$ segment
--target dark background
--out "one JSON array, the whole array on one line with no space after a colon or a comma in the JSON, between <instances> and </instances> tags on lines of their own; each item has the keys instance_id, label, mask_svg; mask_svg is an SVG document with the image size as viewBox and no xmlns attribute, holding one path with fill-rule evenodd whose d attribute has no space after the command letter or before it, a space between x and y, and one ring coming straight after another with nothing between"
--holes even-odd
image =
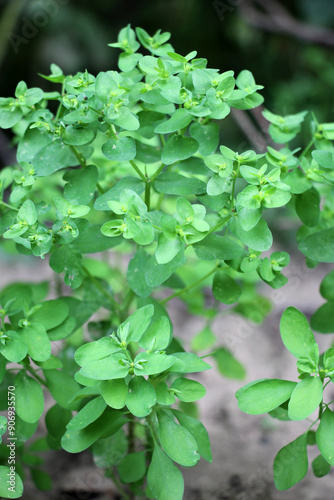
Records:
<instances>
[{"instance_id":1,"label":"dark background","mask_svg":"<svg viewBox=\"0 0 334 500\"><path fill-rule=\"evenodd\" d=\"M253 72L256 82L265 86L263 92L266 107L279 114L288 114L311 108L320 121L332 121L334 102L334 2L330 0L298 0L294 1L274 0L140 0L132 1L112 0L0 0L0 97L12 96L18 81L25 80L29 87L40 86L47 90L57 88L39 77L38 73L49 74L50 64L55 61L67 74L86 69L95 74L102 70L116 69L119 50L110 48L106 44L116 41L118 31L129 23L134 27L140 26L152 34L159 29L172 32L171 42L177 52L184 54L197 49L199 57L207 57L209 66L224 71L232 69L237 73L243 69L248 69ZM227 118L226 138L232 144L242 142L242 133L235 120ZM2 165L8 161L4 147L10 138L10 133L1 131L0 148Z\"/></svg>"}]
</instances>

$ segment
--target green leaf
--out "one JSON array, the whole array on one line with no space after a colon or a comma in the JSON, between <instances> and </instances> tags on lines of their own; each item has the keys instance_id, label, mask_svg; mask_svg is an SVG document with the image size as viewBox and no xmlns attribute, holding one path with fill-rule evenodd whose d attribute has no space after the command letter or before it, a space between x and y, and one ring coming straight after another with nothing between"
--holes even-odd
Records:
<instances>
[{"instance_id":1,"label":"green leaf","mask_svg":"<svg viewBox=\"0 0 334 500\"><path fill-rule=\"evenodd\" d=\"M199 372L211 369L211 366L205 362L200 358L193 353L181 352L173 353L173 357L179 361L175 365L171 371L175 371L179 373L192 373Z\"/></svg>"},{"instance_id":2,"label":"green leaf","mask_svg":"<svg viewBox=\"0 0 334 500\"><path fill-rule=\"evenodd\" d=\"M131 413L138 418L142 418L150 414L152 410L152 408L156 403L156 395L153 386L147 380L140 376L136 376L131 379L128 386L129 390L126 399L126 405Z\"/></svg>"},{"instance_id":3,"label":"green leaf","mask_svg":"<svg viewBox=\"0 0 334 500\"><path fill-rule=\"evenodd\" d=\"M173 410L173 413L181 425L189 431L192 435L196 441L198 447L198 451L201 457L210 463L212 463L212 458L210 442L208 434L203 424L198 420L178 410Z\"/></svg>"},{"instance_id":4,"label":"green leaf","mask_svg":"<svg viewBox=\"0 0 334 500\"><path fill-rule=\"evenodd\" d=\"M210 327L207 326L196 335L192 338L191 345L191 349L196 352L205 350L211 347L216 341L216 337L212 331Z\"/></svg>"},{"instance_id":5,"label":"green leaf","mask_svg":"<svg viewBox=\"0 0 334 500\"><path fill-rule=\"evenodd\" d=\"M51 407L48 411L45 416L45 423L48 431L51 436L55 438L60 440L60 439L66 430L66 426L72 417L72 412L63 408L60 405L56 404Z\"/></svg>"},{"instance_id":6,"label":"green leaf","mask_svg":"<svg viewBox=\"0 0 334 500\"><path fill-rule=\"evenodd\" d=\"M146 330L151 321L152 316L154 313L154 307L151 303L138 309L128 317L126 321L122 323L123 328L129 323L129 328L125 336L123 335L121 339L122 341L131 342L139 342L142 336Z\"/></svg>"},{"instance_id":7,"label":"green leaf","mask_svg":"<svg viewBox=\"0 0 334 500\"><path fill-rule=\"evenodd\" d=\"M14 362L18 362L22 360L26 357L28 350L26 345L20 335L14 331L6 331L5 336L9 338L6 339L4 345L1 341L1 336L0 339L0 353L9 361Z\"/></svg>"},{"instance_id":8,"label":"green leaf","mask_svg":"<svg viewBox=\"0 0 334 500\"><path fill-rule=\"evenodd\" d=\"M80 385L69 375L66 372L58 370L46 370L43 372L47 383L47 386L52 396L57 403L62 407L69 410L77 410L79 404L78 402L72 403L73 396L80 390Z\"/></svg>"},{"instance_id":9,"label":"green leaf","mask_svg":"<svg viewBox=\"0 0 334 500\"><path fill-rule=\"evenodd\" d=\"M122 192L126 189L130 189L136 192L139 196L144 190L144 184L142 180L138 178L134 177L124 177L119 181L110 189L105 193L97 198L93 207L97 210L106 211L111 209L108 203L110 201L119 201Z\"/></svg>"},{"instance_id":10,"label":"green leaf","mask_svg":"<svg viewBox=\"0 0 334 500\"><path fill-rule=\"evenodd\" d=\"M301 252L307 257L318 262L323 262L334 263L334 227L331 227L312 234L301 240L298 247Z\"/></svg>"},{"instance_id":11,"label":"green leaf","mask_svg":"<svg viewBox=\"0 0 334 500\"><path fill-rule=\"evenodd\" d=\"M127 275L127 280L130 287L138 296L143 297L148 297L153 292L153 287L151 287L146 283L145 276L145 269L148 262L151 256L145 252L142 248L139 248L135 255L131 260L128 266Z\"/></svg>"},{"instance_id":12,"label":"green leaf","mask_svg":"<svg viewBox=\"0 0 334 500\"><path fill-rule=\"evenodd\" d=\"M17 107L11 106L13 107L6 106L5 101L8 99L0 98L0 127L3 129L7 129L11 128L17 124L21 120L23 113L21 109ZM11 100L11 104L12 104L14 100Z\"/></svg>"},{"instance_id":13,"label":"green leaf","mask_svg":"<svg viewBox=\"0 0 334 500\"><path fill-rule=\"evenodd\" d=\"M314 335L310 328L306 317L297 309L293 307L288 307L282 315L280 323L281 338L285 346L296 358L305 357L307 358L311 349L315 343Z\"/></svg>"},{"instance_id":14,"label":"green leaf","mask_svg":"<svg viewBox=\"0 0 334 500\"><path fill-rule=\"evenodd\" d=\"M69 312L69 308L67 304L60 299L51 300L45 301L39 304L38 307L28 318L34 322L42 323L45 329L48 330L52 329L60 325L68 316Z\"/></svg>"},{"instance_id":15,"label":"green leaf","mask_svg":"<svg viewBox=\"0 0 334 500\"><path fill-rule=\"evenodd\" d=\"M320 292L323 298L324 298L329 301L334 301L334 270L331 270L325 277L321 283L320 288Z\"/></svg>"},{"instance_id":16,"label":"green leaf","mask_svg":"<svg viewBox=\"0 0 334 500\"><path fill-rule=\"evenodd\" d=\"M89 225L86 229L82 230L79 235L74 242L75 247L82 253L93 253L102 252L110 249L120 244L124 239L120 236L121 237L110 238L102 234L99 225Z\"/></svg>"},{"instance_id":17,"label":"green leaf","mask_svg":"<svg viewBox=\"0 0 334 500\"><path fill-rule=\"evenodd\" d=\"M311 318L311 324L312 328L318 332L326 334L334 332L334 314L333 316L334 301L331 301L324 304L317 309Z\"/></svg>"},{"instance_id":18,"label":"green leaf","mask_svg":"<svg viewBox=\"0 0 334 500\"><path fill-rule=\"evenodd\" d=\"M256 381L244 387L236 393L239 409L244 412L249 414L256 415L266 413L276 408L289 399L296 385L296 382L276 379L265 379L260 381Z\"/></svg>"},{"instance_id":19,"label":"green leaf","mask_svg":"<svg viewBox=\"0 0 334 500\"><path fill-rule=\"evenodd\" d=\"M63 179L66 183L64 187L64 196L72 205L87 205L93 197L98 179L98 171L96 166L92 165L89 165L84 168L77 169L68 171L64 174Z\"/></svg>"},{"instance_id":20,"label":"green leaf","mask_svg":"<svg viewBox=\"0 0 334 500\"><path fill-rule=\"evenodd\" d=\"M15 379L16 405L16 413L21 419L28 423L36 423L40 418L44 409L44 398L42 389L39 383L34 379L26 374L24 370L20 370Z\"/></svg>"},{"instance_id":21,"label":"green leaf","mask_svg":"<svg viewBox=\"0 0 334 500\"><path fill-rule=\"evenodd\" d=\"M316 150L311 152L312 156L317 163L322 167L328 169L334 169L334 164L333 153L332 151L322 150Z\"/></svg>"},{"instance_id":22,"label":"green leaf","mask_svg":"<svg viewBox=\"0 0 334 500\"><path fill-rule=\"evenodd\" d=\"M162 410L158 412L159 430L159 436L162 447L168 456L174 461L184 466L189 467L196 465L200 458L197 444L191 433L184 427L175 423L174 419Z\"/></svg>"},{"instance_id":23,"label":"green leaf","mask_svg":"<svg viewBox=\"0 0 334 500\"><path fill-rule=\"evenodd\" d=\"M102 397L97 397L90 401L71 419L67 425L67 429L74 429L79 430L84 428L98 419L104 411L107 405L107 404Z\"/></svg>"},{"instance_id":24,"label":"green leaf","mask_svg":"<svg viewBox=\"0 0 334 500\"><path fill-rule=\"evenodd\" d=\"M144 477L146 473L146 459L144 450L139 452L130 453L119 463L118 470L119 476L122 482L126 484L131 483L138 481Z\"/></svg>"},{"instance_id":25,"label":"green leaf","mask_svg":"<svg viewBox=\"0 0 334 500\"><path fill-rule=\"evenodd\" d=\"M172 356L167 356L166 354L157 352L151 353L146 353L144 352L137 355L134 361L135 365L134 372L137 375L153 375L164 372L170 368L174 364L175 360Z\"/></svg>"},{"instance_id":26,"label":"green leaf","mask_svg":"<svg viewBox=\"0 0 334 500\"><path fill-rule=\"evenodd\" d=\"M84 365L80 371L80 374L86 377L91 378L95 380L102 380L117 379L126 377L130 368L121 364L126 357L124 353L116 353L97 360L91 361Z\"/></svg>"},{"instance_id":27,"label":"green leaf","mask_svg":"<svg viewBox=\"0 0 334 500\"><path fill-rule=\"evenodd\" d=\"M323 386L320 377L308 377L303 379L298 383L293 391L289 402L288 411L288 415L291 420L303 420L310 416L318 407L322 400L323 392Z\"/></svg>"},{"instance_id":28,"label":"green leaf","mask_svg":"<svg viewBox=\"0 0 334 500\"><path fill-rule=\"evenodd\" d=\"M159 264L157 261L155 256L153 256L148 260L145 271L145 280L148 286L153 288L158 286L165 282L174 272L186 262L183 249L181 249L179 253L169 262L165 264Z\"/></svg>"},{"instance_id":29,"label":"green leaf","mask_svg":"<svg viewBox=\"0 0 334 500\"><path fill-rule=\"evenodd\" d=\"M173 393L165 382L160 382L155 388L157 398L157 402L161 405L172 405L175 401L175 397L174 393Z\"/></svg>"},{"instance_id":30,"label":"green leaf","mask_svg":"<svg viewBox=\"0 0 334 500\"><path fill-rule=\"evenodd\" d=\"M229 305L237 302L241 294L241 289L237 282L223 271L219 271L215 273L213 281L212 289L214 297L221 302Z\"/></svg>"},{"instance_id":31,"label":"green leaf","mask_svg":"<svg viewBox=\"0 0 334 500\"><path fill-rule=\"evenodd\" d=\"M37 219L37 214L36 209L34 204L31 200L27 199L22 205L18 213L18 219L22 221L24 221L30 226L34 225L36 223Z\"/></svg>"},{"instance_id":32,"label":"green leaf","mask_svg":"<svg viewBox=\"0 0 334 500\"><path fill-rule=\"evenodd\" d=\"M64 168L78 165L78 161L69 146L65 145L61 139L56 139L56 140L42 148L32 159L32 163L36 172L37 176L48 176L57 171Z\"/></svg>"},{"instance_id":33,"label":"green leaf","mask_svg":"<svg viewBox=\"0 0 334 500\"><path fill-rule=\"evenodd\" d=\"M19 475L15 472L15 468L13 469L9 467L0 465L0 496L6 499L14 499L22 497L23 493L23 484L21 479ZM7 481L10 481L9 485ZM11 488L9 491L9 487Z\"/></svg>"},{"instance_id":34,"label":"green leaf","mask_svg":"<svg viewBox=\"0 0 334 500\"><path fill-rule=\"evenodd\" d=\"M43 470L33 467L29 470L31 470L31 475L34 483L37 488L42 491L47 491L51 489L52 487L52 480L49 474Z\"/></svg>"},{"instance_id":35,"label":"green leaf","mask_svg":"<svg viewBox=\"0 0 334 500\"><path fill-rule=\"evenodd\" d=\"M147 477L148 485L154 496L158 500L182 500L184 491L184 483L182 473L156 443L154 443L154 449L151 463L148 470Z\"/></svg>"},{"instance_id":36,"label":"green leaf","mask_svg":"<svg viewBox=\"0 0 334 500\"><path fill-rule=\"evenodd\" d=\"M59 273L64 272L64 282L73 289L78 288L82 283L83 279L82 260L82 256L76 250L72 248L67 245L62 245L61 247L56 249L52 254L49 262L50 266L55 272Z\"/></svg>"},{"instance_id":37,"label":"green leaf","mask_svg":"<svg viewBox=\"0 0 334 500\"><path fill-rule=\"evenodd\" d=\"M312 469L315 476L320 478L325 476L329 473L331 469L331 465L324 459L322 455L318 455L312 462Z\"/></svg>"},{"instance_id":38,"label":"green leaf","mask_svg":"<svg viewBox=\"0 0 334 500\"><path fill-rule=\"evenodd\" d=\"M209 196L217 196L223 193L226 193L229 188L231 181L230 177L225 177L223 178L217 174L214 174L209 180L207 186L207 192Z\"/></svg>"},{"instance_id":39,"label":"green leaf","mask_svg":"<svg viewBox=\"0 0 334 500\"><path fill-rule=\"evenodd\" d=\"M78 365L83 366L89 362L99 360L109 355L120 351L122 349L109 337L104 337L94 342L87 343L79 347L76 352L74 358Z\"/></svg>"},{"instance_id":40,"label":"green leaf","mask_svg":"<svg viewBox=\"0 0 334 500\"><path fill-rule=\"evenodd\" d=\"M271 233L265 220L261 219L251 230L247 231L243 230L239 222L235 216L229 222L229 228L234 235L250 248L257 251L265 251L270 249L272 245L273 241L272 233Z\"/></svg>"},{"instance_id":41,"label":"green leaf","mask_svg":"<svg viewBox=\"0 0 334 500\"><path fill-rule=\"evenodd\" d=\"M63 143L68 145L79 146L84 145L90 143L94 139L95 135L94 131L90 129L83 127L77 127L72 125L68 125L65 130L62 136Z\"/></svg>"},{"instance_id":42,"label":"green leaf","mask_svg":"<svg viewBox=\"0 0 334 500\"><path fill-rule=\"evenodd\" d=\"M312 187L312 188L299 195L297 195L295 205L296 211L299 217L304 224L309 227L313 227L317 225L319 221L320 215L320 197L318 191Z\"/></svg>"},{"instance_id":43,"label":"green leaf","mask_svg":"<svg viewBox=\"0 0 334 500\"><path fill-rule=\"evenodd\" d=\"M75 429L68 429L63 436L61 440L61 444L64 450L70 453L78 453L88 448L102 436L105 435L110 436L118 431L123 426L126 421L123 417L123 413L113 410L105 411L96 421L84 428L79 430Z\"/></svg>"},{"instance_id":44,"label":"green leaf","mask_svg":"<svg viewBox=\"0 0 334 500\"><path fill-rule=\"evenodd\" d=\"M330 465L334 465L334 413L328 408L326 408L321 417L320 423L316 433L316 437L317 445L321 453L324 458Z\"/></svg>"},{"instance_id":45,"label":"green leaf","mask_svg":"<svg viewBox=\"0 0 334 500\"><path fill-rule=\"evenodd\" d=\"M161 123L155 128L154 132L158 134L163 134L172 133L187 127L193 118L184 108L178 108L168 120Z\"/></svg>"},{"instance_id":46,"label":"green leaf","mask_svg":"<svg viewBox=\"0 0 334 500\"><path fill-rule=\"evenodd\" d=\"M246 376L246 372L244 367L233 355L229 350L223 347L219 347L221 348L216 349L213 356L216 360L218 367L219 372L224 376L228 378L239 380L243 380Z\"/></svg>"},{"instance_id":47,"label":"green leaf","mask_svg":"<svg viewBox=\"0 0 334 500\"><path fill-rule=\"evenodd\" d=\"M200 399L205 396L206 390L203 385L196 381L184 378L178 378L174 380L174 381L171 387L172 390L175 389L175 394L177 398L184 402L191 402L196 401Z\"/></svg>"},{"instance_id":48,"label":"green leaf","mask_svg":"<svg viewBox=\"0 0 334 500\"><path fill-rule=\"evenodd\" d=\"M171 135L168 139L165 145L163 150L161 159L164 164L169 165L175 163L176 161L183 160L190 157L196 153L199 147L198 142L194 139L189 137L185 137L177 134L178 135Z\"/></svg>"},{"instance_id":49,"label":"green leaf","mask_svg":"<svg viewBox=\"0 0 334 500\"><path fill-rule=\"evenodd\" d=\"M173 260L179 253L179 252L184 250L185 246L184 242L179 239L180 238L169 239L163 234L161 234L158 241L158 245L155 254L156 259L158 264L162 265L167 264Z\"/></svg>"},{"instance_id":50,"label":"green leaf","mask_svg":"<svg viewBox=\"0 0 334 500\"><path fill-rule=\"evenodd\" d=\"M169 345L171 338L171 333L170 322L166 316L161 316L157 321L152 322L143 335L140 340L139 344L143 349L153 351L159 351L165 349Z\"/></svg>"},{"instance_id":51,"label":"green leaf","mask_svg":"<svg viewBox=\"0 0 334 500\"><path fill-rule=\"evenodd\" d=\"M122 137L118 139L111 139L107 142L102 145L102 151L105 156L109 159L113 161L129 161L136 157L136 145L134 139L130 137Z\"/></svg>"},{"instance_id":52,"label":"green leaf","mask_svg":"<svg viewBox=\"0 0 334 500\"><path fill-rule=\"evenodd\" d=\"M125 379L116 379L114 380L108 380L100 382L99 386L100 392L103 398L108 405L112 408L116 409L120 409L124 407L126 402L126 398L128 393L128 387L124 380Z\"/></svg>"},{"instance_id":53,"label":"green leaf","mask_svg":"<svg viewBox=\"0 0 334 500\"><path fill-rule=\"evenodd\" d=\"M281 449L278 453L275 458L273 467L274 471L274 480L276 488L280 491L283 491L289 489L304 478L308 469L307 446L307 434L302 435Z\"/></svg>"},{"instance_id":54,"label":"green leaf","mask_svg":"<svg viewBox=\"0 0 334 500\"><path fill-rule=\"evenodd\" d=\"M92 447L93 459L97 467L103 468L107 468L113 465L118 465L126 453L128 448L128 442L123 430L121 429L111 436L107 438L101 439L94 443Z\"/></svg>"},{"instance_id":55,"label":"green leaf","mask_svg":"<svg viewBox=\"0 0 334 500\"><path fill-rule=\"evenodd\" d=\"M194 177L190 178L182 175L175 172L164 172L159 175L154 182L154 186L156 190L160 193L183 196L192 195L198 195L206 193L206 186L204 182Z\"/></svg>"},{"instance_id":56,"label":"green leaf","mask_svg":"<svg viewBox=\"0 0 334 500\"><path fill-rule=\"evenodd\" d=\"M219 143L219 125L213 122L203 125L197 122L191 124L189 131L191 136L199 143L199 153L204 156L207 156L215 153Z\"/></svg>"},{"instance_id":57,"label":"green leaf","mask_svg":"<svg viewBox=\"0 0 334 500\"><path fill-rule=\"evenodd\" d=\"M201 259L206 260L231 260L237 257L241 257L244 251L242 247L232 239L225 236L220 236L215 234L211 234L199 242L194 244L193 247L197 256Z\"/></svg>"},{"instance_id":58,"label":"green leaf","mask_svg":"<svg viewBox=\"0 0 334 500\"><path fill-rule=\"evenodd\" d=\"M45 361L50 358L51 352L51 344L44 326L42 323L32 322L27 326L23 328L18 332L27 347L29 356L35 361Z\"/></svg>"}]
</instances>

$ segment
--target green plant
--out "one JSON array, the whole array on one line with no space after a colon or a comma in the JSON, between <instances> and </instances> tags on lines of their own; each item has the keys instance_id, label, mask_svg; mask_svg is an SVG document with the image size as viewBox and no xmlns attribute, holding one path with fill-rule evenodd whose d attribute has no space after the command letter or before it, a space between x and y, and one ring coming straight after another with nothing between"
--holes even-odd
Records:
<instances>
[{"instance_id":1,"label":"green plant","mask_svg":"<svg viewBox=\"0 0 334 500\"><path fill-rule=\"evenodd\" d=\"M201 457L211 462L210 444L205 428L197 418L193 403L205 395L204 386L186 375L211 368L203 358L210 356L224 376L243 380L246 371L226 346L219 346L210 326L217 315L231 311L260 322L272 308L268 299L259 295L256 286L261 280L276 289L288 281L281 271L289 264L289 254L283 250L261 255L272 248L273 236L264 216L269 210L287 206L287 215L305 224L298 230L299 249L307 256L310 267L321 261L333 262L333 124L319 125L314 118L310 121L311 141L304 151L287 147L300 131L307 112L283 117L265 111L272 140L285 145L279 151L269 146L267 153L259 154L250 150L239 153L219 143L219 122L229 114L231 107L248 110L264 102L251 73L243 70L235 81L232 70L223 73L206 67L207 62L192 52L184 57L174 52L167 33L158 32L151 38L144 30L122 29L115 47L120 48L119 71L100 72L96 78L87 71L66 77L58 66L51 65L51 75L42 78L61 85L61 91L48 92L19 83L14 97L0 99L0 127L13 129L17 148L18 166L5 168L0 174L2 246L9 252L44 257L50 254L49 265L56 274L58 298L48 299L48 284L14 283L1 290L0 377L2 381L1 408L16 406L16 418L8 411L8 435L17 437L15 467L2 452L0 494L5 498L19 498L22 493L25 468L29 466L35 484L42 489L50 488L50 479L43 469L38 451L64 449L72 454L90 448L96 464L114 481L124 499L140 497L168 500L183 498L183 477L177 465L195 466ZM298 401L290 404L303 419L316 403L323 408L320 386L330 371L331 350L326 353L319 369L315 343L299 312L288 310L284 315L283 341L298 356L303 379L299 387L314 384L316 396L306 412ZM273 381L247 386L238 393L240 409L252 413L270 412L272 416L285 415L286 400L296 401L295 383ZM207 326L190 341L193 352L187 352L174 333L165 304L175 297L182 299L191 313L205 317ZM47 436L25 444L34 434L44 411L44 390L48 390L55 402L45 416ZM319 412L321 436L330 431L332 411ZM315 329L330 328L325 315L320 309L315 315ZM333 301L331 273L326 279L324 296ZM51 342L62 340L62 350L52 355ZM208 308L205 291L212 284L213 304ZM330 451L324 449L320 436L318 445L328 464ZM296 337L292 326L297 320L304 325ZM57 274L62 274L71 294L66 293ZM6 419L0 419L1 435L6 432ZM139 54L140 42L150 55ZM7 476L15 483L8 489ZM315 470L325 465L318 459ZM221 310L220 303L233 307ZM295 481L284 481L287 488Z\"/></svg>"}]
</instances>

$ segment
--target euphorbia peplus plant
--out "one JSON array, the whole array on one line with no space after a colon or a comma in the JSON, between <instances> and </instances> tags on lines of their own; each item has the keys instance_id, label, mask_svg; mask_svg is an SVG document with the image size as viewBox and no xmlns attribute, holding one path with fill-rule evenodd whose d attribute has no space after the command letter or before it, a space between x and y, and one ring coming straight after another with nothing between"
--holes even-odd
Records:
<instances>
[{"instance_id":1,"label":"euphorbia peplus plant","mask_svg":"<svg viewBox=\"0 0 334 500\"><path fill-rule=\"evenodd\" d=\"M0 496L13 499L22 496L25 469L29 467L36 486L48 490L51 481L43 469L39 451L61 449L74 454L90 448L95 462L114 481L123 499L139 497L163 500L183 499L183 477L177 465L195 466L201 457L212 462L208 434L195 414L194 402L206 394L201 383L187 376L211 368L202 358L210 354L222 375L243 380L245 371L226 346L218 346L210 324L221 313L219 304L232 305L230 311L260 322L270 309L270 302L255 291L260 280L277 289L288 281L280 271L289 264L289 253L275 251L261 256L273 246L273 236L264 217L267 211L288 205L292 216L303 223L296 237L309 265L334 261L333 245L333 124L320 125L313 119L310 125L311 140L305 151L288 147L300 131L307 112L283 117L265 111L272 140L285 146L259 154L251 150L236 152L219 142L219 124L233 108L248 110L264 102L251 73L243 70L235 80L232 72L206 68L207 61L192 52L185 56L175 53L167 33L158 32L151 38L144 30L122 29L115 47L120 48L119 71L100 72L96 77L86 72L65 76L57 65L51 65L51 75L42 77L61 86L61 91L48 92L19 83L14 98L0 99L0 127L14 129L18 166L4 168L0 174L2 247L12 252L49 258L51 270L63 274L66 290L57 278L57 298L48 299L48 284L14 283L1 290L0 376L2 409L15 406L17 412L8 411L8 436L17 438L15 467L8 461L6 442L1 445ZM322 383L334 370L332 350L319 357L314 338L300 312L290 308L284 313L282 334L285 345L297 358L302 381L261 381L238 391L240 409L250 413L270 412L273 417L296 420L307 418L320 403L317 443L322 454L314 466L316 476L327 472L332 461L333 412L322 399ZM190 341L194 352L187 352L176 337L165 304L175 296L185 301L191 313L205 317L207 326ZM290 487L307 471L306 433L298 441L303 450L293 464L277 458L281 479L275 482L280 489ZM329 273L322 287L324 297L329 300L314 316L313 327L323 333L334 332L333 318L325 316L334 301L333 278ZM56 402L45 414L47 435L27 445L44 413L44 389ZM206 304L205 287L212 287L211 308ZM0 417L0 433L6 432L6 418ZM52 351L54 341L61 341L62 348ZM140 43L149 55L139 54Z\"/></svg>"}]
</instances>

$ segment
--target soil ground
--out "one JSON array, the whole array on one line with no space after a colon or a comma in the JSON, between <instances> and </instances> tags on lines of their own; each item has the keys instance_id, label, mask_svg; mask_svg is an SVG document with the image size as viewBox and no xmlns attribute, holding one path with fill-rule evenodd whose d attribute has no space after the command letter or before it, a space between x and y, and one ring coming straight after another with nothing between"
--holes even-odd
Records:
<instances>
[{"instance_id":1,"label":"soil ground","mask_svg":"<svg viewBox=\"0 0 334 500\"><path fill-rule=\"evenodd\" d=\"M279 322L281 314L287 306L296 306L309 317L324 301L319 294L319 284L329 269L326 264L310 271L299 261L293 261L288 270L289 284L277 291L267 287L262 288L262 293L267 295L274 302L274 310L261 326L257 326L238 316L227 316L216 321L213 328L221 343L227 345L247 369L247 378L244 382L229 380L222 377L214 369L196 376L207 388L207 395L199 402L201 418L209 433L212 445L213 463L209 464L202 460L195 469L183 469L186 485L185 500L320 500L333 498L333 473L321 479L314 478L311 468L303 481L288 491L280 492L274 488L272 473L272 464L278 450L304 432L309 425L304 422L281 422L266 416L250 416L239 411L235 397L236 390L247 382L260 378L279 378L298 380L294 357L284 347L279 336ZM52 476L54 484L51 492L38 492L28 481L23 500L73 500L77 498L84 500L104 500L117 498L113 485L92 464L89 454L69 455L64 452L52 452L46 459L46 469ZM7 258L0 263L0 287L12 281L39 281L50 277L50 272L47 263L36 260L24 262L18 265L14 260ZM191 335L198 332L203 326L202 320L194 316L189 317L183 304L174 299L170 304L170 312L175 326L174 331L177 336L182 332L182 338L187 344ZM316 335L322 349L330 346L333 336ZM310 463L316 454L310 446ZM328 395L329 399L334 399L334 388Z\"/></svg>"}]
</instances>

